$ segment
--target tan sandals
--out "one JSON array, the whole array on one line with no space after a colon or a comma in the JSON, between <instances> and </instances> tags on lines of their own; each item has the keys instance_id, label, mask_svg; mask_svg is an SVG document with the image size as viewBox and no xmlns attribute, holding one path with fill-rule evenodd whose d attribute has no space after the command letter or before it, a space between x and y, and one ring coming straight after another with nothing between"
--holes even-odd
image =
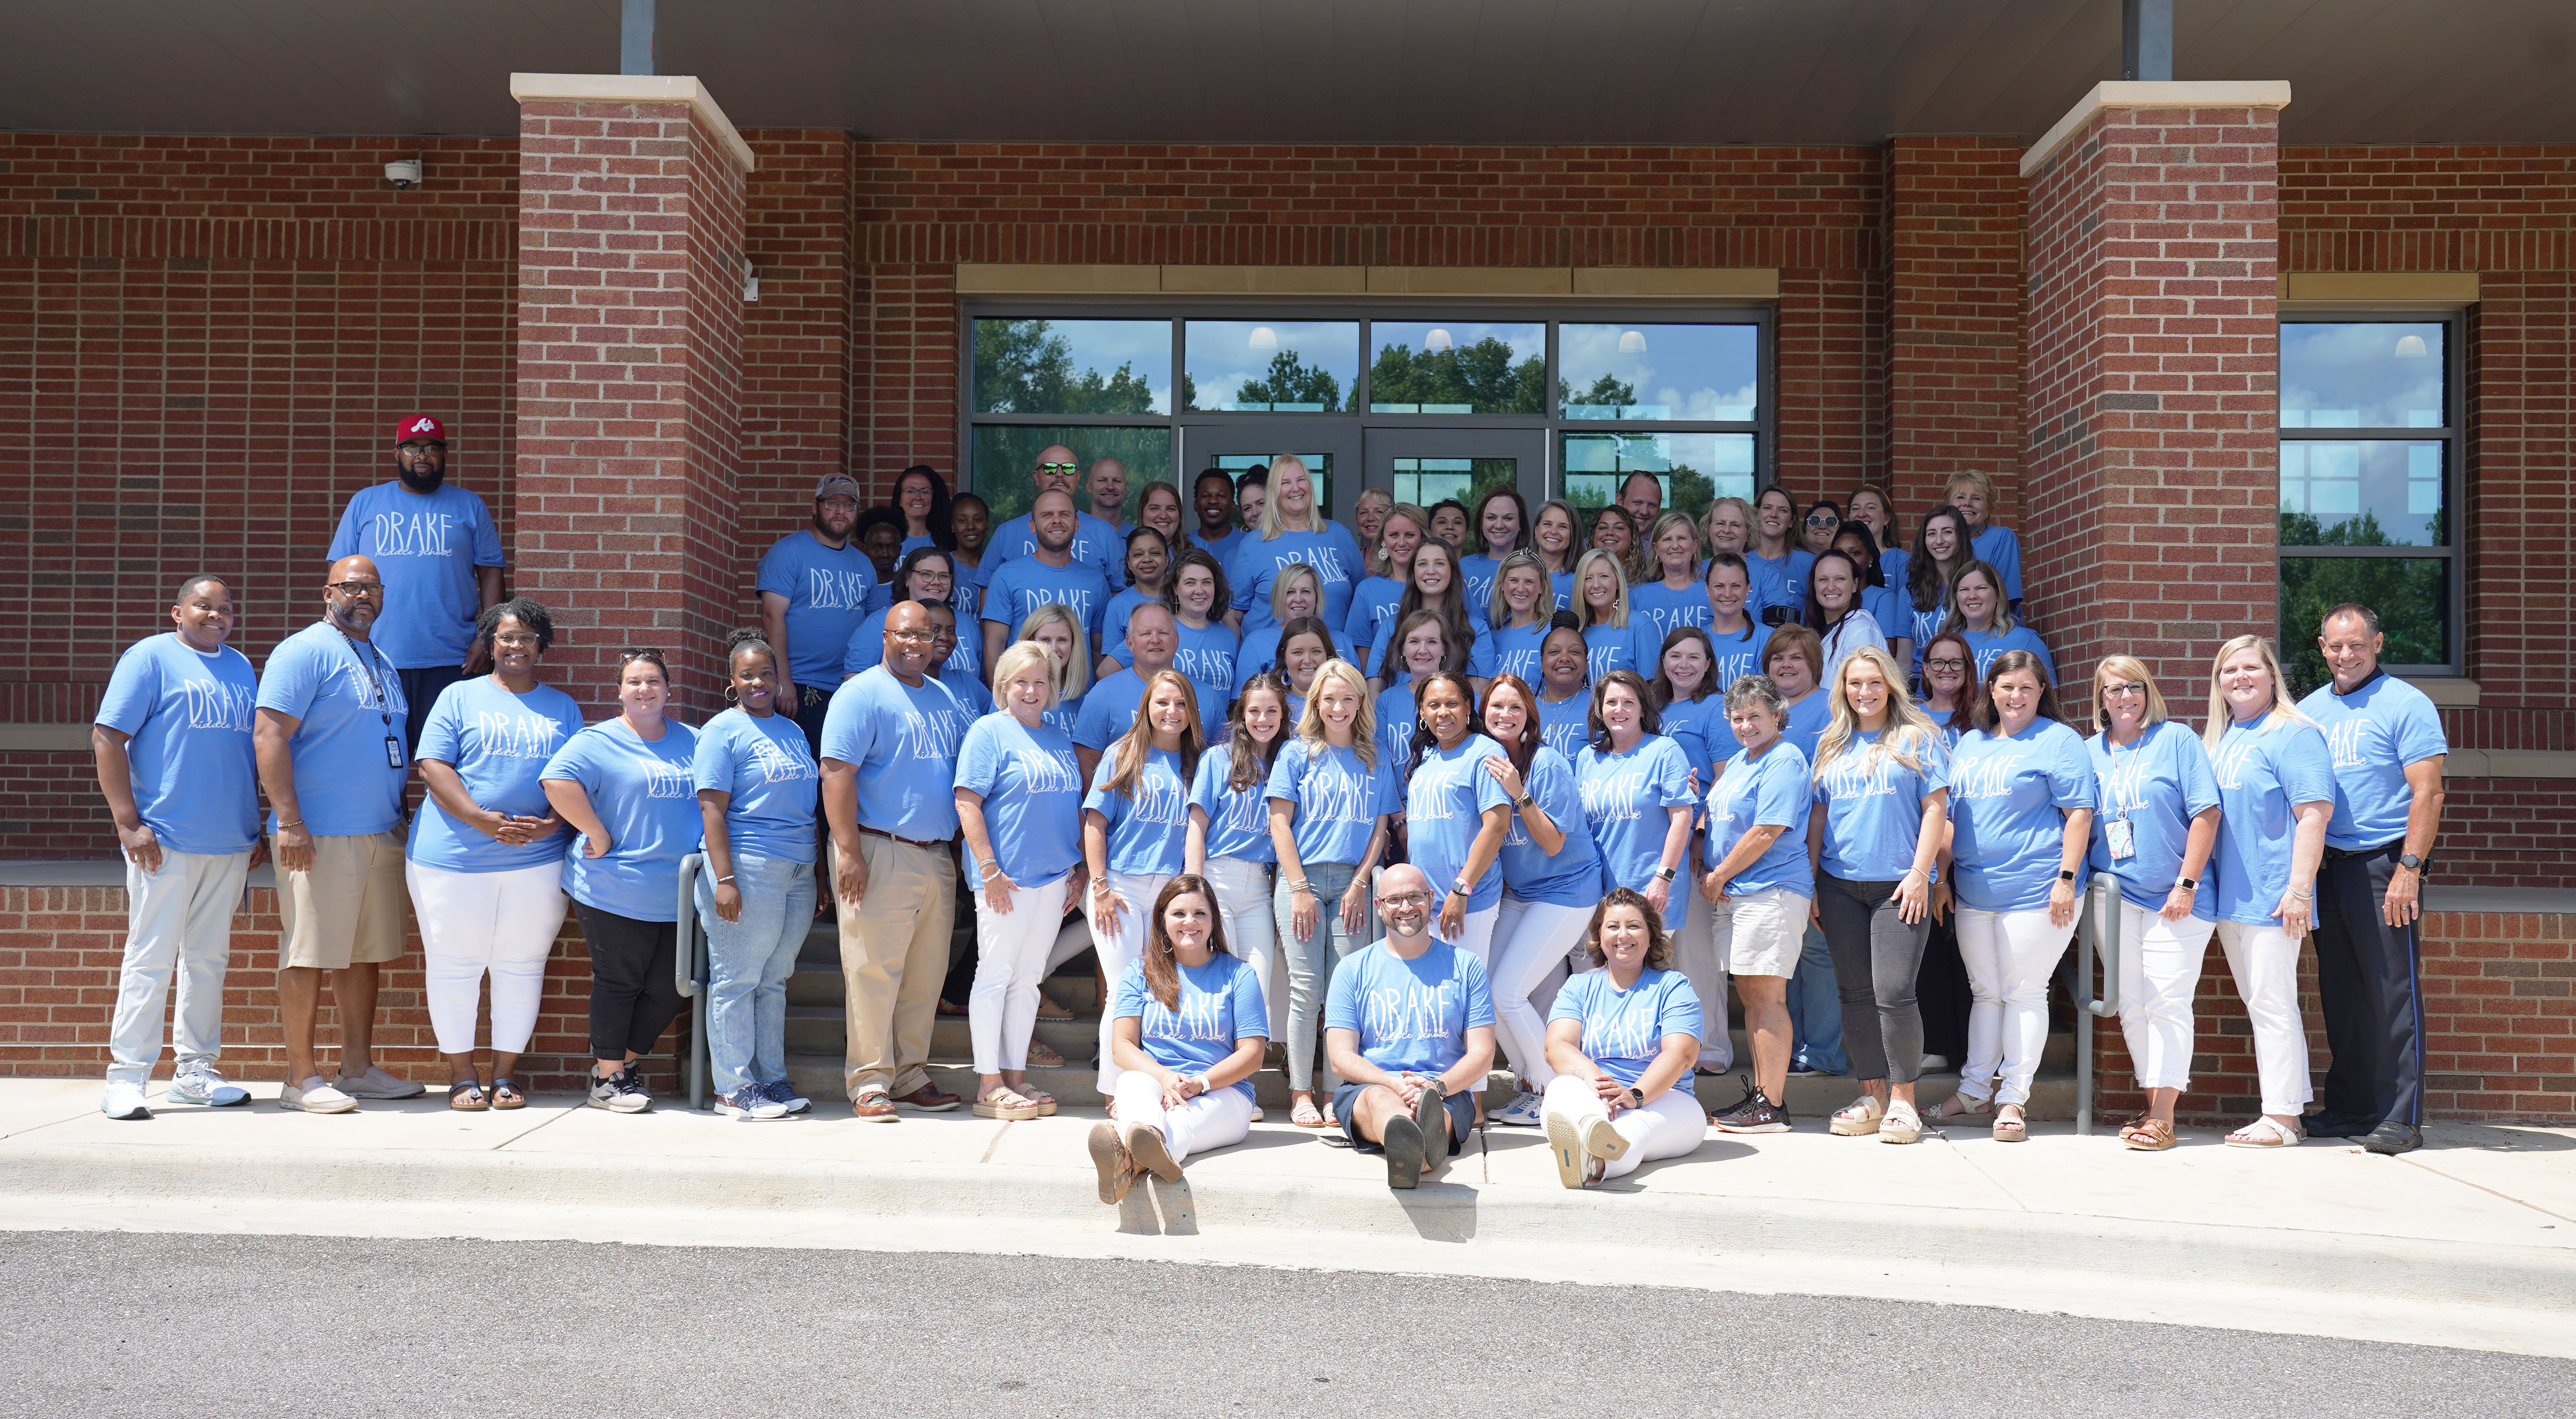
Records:
<instances>
[{"instance_id":1,"label":"tan sandals","mask_svg":"<svg viewBox=\"0 0 2576 1419\"><path fill-rule=\"evenodd\" d=\"M1041 1117L1039 1106L1009 1086L997 1084L977 1098L973 1106L974 1116L1005 1121L1023 1121Z\"/></svg>"},{"instance_id":2,"label":"tan sandals","mask_svg":"<svg viewBox=\"0 0 2576 1419\"><path fill-rule=\"evenodd\" d=\"M2118 1136L2128 1149L2138 1151L2164 1151L2175 1147L2178 1141L2173 1126L2168 1122L2150 1117L2143 1117L2124 1126Z\"/></svg>"}]
</instances>

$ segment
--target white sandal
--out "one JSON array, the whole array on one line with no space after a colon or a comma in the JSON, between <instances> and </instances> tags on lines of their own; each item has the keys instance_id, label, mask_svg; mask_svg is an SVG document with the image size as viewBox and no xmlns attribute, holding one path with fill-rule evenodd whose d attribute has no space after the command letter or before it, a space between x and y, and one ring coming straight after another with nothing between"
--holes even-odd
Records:
<instances>
[{"instance_id":1,"label":"white sandal","mask_svg":"<svg viewBox=\"0 0 2576 1419\"><path fill-rule=\"evenodd\" d=\"M1852 1104L1834 1113L1829 1120L1829 1134L1836 1136L1869 1136L1880 1132L1886 1111L1874 1096L1864 1094Z\"/></svg>"},{"instance_id":2,"label":"white sandal","mask_svg":"<svg viewBox=\"0 0 2576 1419\"><path fill-rule=\"evenodd\" d=\"M2224 1141L2230 1146L2260 1149L2270 1149L2296 1146L2303 1141L2303 1135L2297 1131L2283 1126L2266 1114L2241 1129L2227 1135Z\"/></svg>"},{"instance_id":3,"label":"white sandal","mask_svg":"<svg viewBox=\"0 0 2576 1419\"><path fill-rule=\"evenodd\" d=\"M1934 1110L1932 1117L1937 1120L1973 1116L1982 1116L1992 1111L1991 1100L1974 1096L1961 1091L1953 1094Z\"/></svg>"},{"instance_id":4,"label":"white sandal","mask_svg":"<svg viewBox=\"0 0 2576 1419\"><path fill-rule=\"evenodd\" d=\"M1913 1105L1902 1100L1895 1100L1888 1107L1876 1133L1880 1142L1892 1144L1910 1144L1918 1141L1922 1133L1922 1126L1919 1115Z\"/></svg>"}]
</instances>

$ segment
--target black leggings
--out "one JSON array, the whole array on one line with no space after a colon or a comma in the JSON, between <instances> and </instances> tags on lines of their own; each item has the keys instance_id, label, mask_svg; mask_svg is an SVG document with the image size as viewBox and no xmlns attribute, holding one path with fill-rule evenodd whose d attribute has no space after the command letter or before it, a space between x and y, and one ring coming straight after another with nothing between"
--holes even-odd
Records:
<instances>
[{"instance_id":1,"label":"black leggings","mask_svg":"<svg viewBox=\"0 0 2576 1419\"><path fill-rule=\"evenodd\" d=\"M1885 1079L1898 1085L1916 1081L1923 1056L1923 1025L1916 1001L1916 982L1930 925L1929 918L1909 925L1898 916L1898 882L1850 882L1819 872L1816 902L1823 932L1832 956L1843 1023L1843 1042L1853 1077L1862 1080Z\"/></svg>"},{"instance_id":2,"label":"black leggings","mask_svg":"<svg viewBox=\"0 0 2576 1419\"><path fill-rule=\"evenodd\" d=\"M591 1046L594 1059L623 1060L630 1051L640 1057L649 1053L683 1006L675 980L677 923L633 920L576 901L572 906L585 936L593 977L589 1007Z\"/></svg>"}]
</instances>

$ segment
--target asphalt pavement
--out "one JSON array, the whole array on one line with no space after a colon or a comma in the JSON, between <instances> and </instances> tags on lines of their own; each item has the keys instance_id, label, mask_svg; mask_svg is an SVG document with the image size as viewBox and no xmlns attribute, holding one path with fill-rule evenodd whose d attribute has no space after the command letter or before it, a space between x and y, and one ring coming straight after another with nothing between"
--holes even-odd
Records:
<instances>
[{"instance_id":1,"label":"asphalt pavement","mask_svg":"<svg viewBox=\"0 0 2576 1419\"><path fill-rule=\"evenodd\" d=\"M597 1244L89 1232L0 1232L0 1326L10 1359L0 1416L396 1415L416 1419L672 1414L694 1416L1002 1415L1515 1415L1868 1416L2296 1416L2527 1419L2568 1414L2576 1361L1892 1301L1047 1257Z\"/></svg>"}]
</instances>

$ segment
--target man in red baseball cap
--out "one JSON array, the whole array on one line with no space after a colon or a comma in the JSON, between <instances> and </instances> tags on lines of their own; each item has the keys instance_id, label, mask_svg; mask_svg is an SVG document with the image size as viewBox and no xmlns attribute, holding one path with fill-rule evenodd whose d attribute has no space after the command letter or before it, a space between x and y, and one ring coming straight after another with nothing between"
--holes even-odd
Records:
<instances>
[{"instance_id":1,"label":"man in red baseball cap","mask_svg":"<svg viewBox=\"0 0 2576 1419\"><path fill-rule=\"evenodd\" d=\"M490 668L473 631L477 617L502 599L503 556L495 524L480 496L446 482L447 436L441 420L418 412L396 420L393 433L396 480L371 486L354 495L345 509L329 551L331 560L356 555L372 559L384 584L383 603L372 641L399 673L408 713L406 749L416 749L420 731L439 693L450 684Z\"/></svg>"}]
</instances>

